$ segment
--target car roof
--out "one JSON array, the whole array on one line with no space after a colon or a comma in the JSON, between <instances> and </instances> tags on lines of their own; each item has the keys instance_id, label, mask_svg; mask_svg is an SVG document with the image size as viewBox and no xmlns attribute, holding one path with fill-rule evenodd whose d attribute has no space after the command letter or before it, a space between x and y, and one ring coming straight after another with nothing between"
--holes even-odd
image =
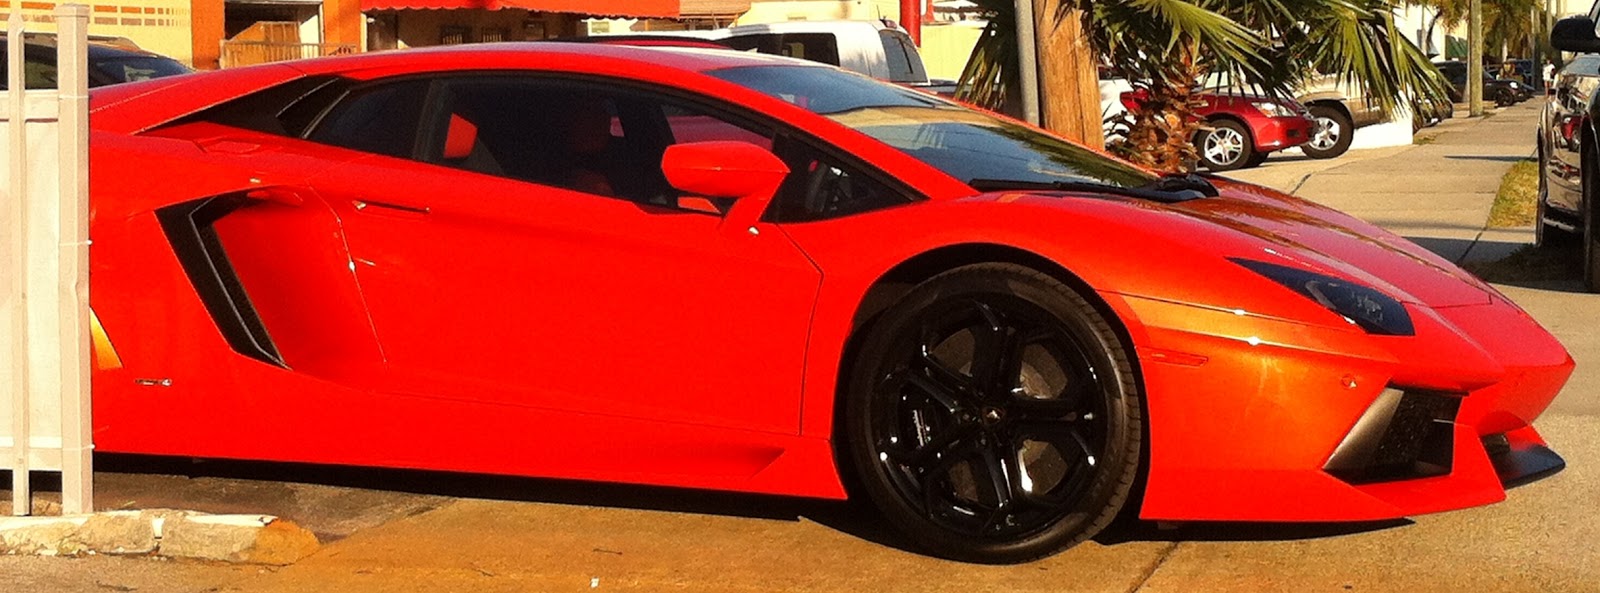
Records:
<instances>
[{"instance_id":1,"label":"car roof","mask_svg":"<svg viewBox=\"0 0 1600 593\"><path fill-rule=\"evenodd\" d=\"M139 49L133 49L92 40L87 45L87 52L89 59L98 60L137 57L164 57L159 54ZM58 46L51 39L37 38L29 38L24 41L25 52L35 55L54 55ZM0 52L8 51L3 42L8 38L5 34L0 34Z\"/></svg>"},{"instance_id":2,"label":"car roof","mask_svg":"<svg viewBox=\"0 0 1600 593\"><path fill-rule=\"evenodd\" d=\"M536 69L542 61L550 59L601 59L631 62L644 66L664 67L699 72L738 67L779 65L802 67L826 67L815 62L765 54L694 47L642 46L598 43L542 42L509 42L428 47L365 53L290 62L285 62L308 74L336 74L367 69L403 69L415 66L419 71L431 69L426 65L440 62L455 63L468 68L477 63L504 65L525 64Z\"/></svg>"}]
</instances>

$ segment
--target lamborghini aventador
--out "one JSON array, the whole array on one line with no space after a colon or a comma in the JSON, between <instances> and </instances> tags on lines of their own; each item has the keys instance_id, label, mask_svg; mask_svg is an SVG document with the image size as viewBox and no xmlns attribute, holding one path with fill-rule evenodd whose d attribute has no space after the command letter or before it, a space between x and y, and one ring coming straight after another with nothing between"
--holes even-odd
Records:
<instances>
[{"instance_id":1,"label":"lamborghini aventador","mask_svg":"<svg viewBox=\"0 0 1600 593\"><path fill-rule=\"evenodd\" d=\"M94 437L99 451L479 472L874 501L885 518L931 554L974 562L1018 562L1050 554L1095 535L1124 509L1148 520L1342 521L1393 518L1502 501L1506 489L1563 467L1531 424L1563 387L1574 363L1560 344L1509 299L1451 263L1369 223L1281 193L1213 177L1155 175L1015 121L811 62L713 49L531 43L384 52L186 75L96 90L92 95L92 307L103 329L94 379Z\"/></svg>"}]
</instances>

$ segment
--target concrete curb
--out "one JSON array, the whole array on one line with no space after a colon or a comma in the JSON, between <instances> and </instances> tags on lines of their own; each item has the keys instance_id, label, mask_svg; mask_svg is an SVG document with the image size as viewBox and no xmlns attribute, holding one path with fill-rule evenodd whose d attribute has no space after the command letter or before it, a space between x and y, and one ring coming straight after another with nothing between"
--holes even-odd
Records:
<instances>
[{"instance_id":1,"label":"concrete curb","mask_svg":"<svg viewBox=\"0 0 1600 593\"><path fill-rule=\"evenodd\" d=\"M289 565L313 553L320 547L315 535L291 522L265 515L216 515L174 510L105 511L89 515L55 516L0 517L0 554L29 554L50 556L91 554L150 555L269 565Z\"/></svg>"}]
</instances>

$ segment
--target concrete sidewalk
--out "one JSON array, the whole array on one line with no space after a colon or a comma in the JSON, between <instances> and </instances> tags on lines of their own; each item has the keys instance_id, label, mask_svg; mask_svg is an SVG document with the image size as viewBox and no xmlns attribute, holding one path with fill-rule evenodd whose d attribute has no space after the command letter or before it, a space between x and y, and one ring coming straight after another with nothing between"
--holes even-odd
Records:
<instances>
[{"instance_id":1,"label":"concrete sidewalk","mask_svg":"<svg viewBox=\"0 0 1600 593\"><path fill-rule=\"evenodd\" d=\"M1600 592L1600 519L1592 510L1600 490L1600 386L1592 374L1576 377L1539 425L1554 448L1568 458L1567 472L1511 492L1503 504L1376 525L1191 525L1168 531L1141 525L1030 565L994 567L945 562L906 551L870 512L841 503L561 482L421 474L403 487L430 496L384 502L411 511L356 530L291 567L273 569L119 558L52 559L0 557L0 581L16 590L43 593L92 590L298 592L669 591L967 592L972 591L1152 593L1457 592ZM1272 185L1367 217L1459 260L1504 247L1485 243L1482 225L1500 178L1512 162L1530 152L1534 107L1525 104L1481 121L1453 120L1433 131L1432 144L1353 152L1333 161L1277 160L1237 177ZM1556 286L1505 290L1568 344L1581 369L1600 369L1600 339L1591 335L1600 298ZM289 488L319 501L348 500L328 487L395 489L382 481L328 479L314 489ZM298 518L294 509L262 508L317 528L318 521ZM249 487L251 480L232 480L225 491Z\"/></svg>"},{"instance_id":2,"label":"concrete sidewalk","mask_svg":"<svg viewBox=\"0 0 1600 593\"><path fill-rule=\"evenodd\" d=\"M1532 100L1516 106L1498 110L1492 117L1475 120L1456 118L1419 133L1420 143L1416 145L1351 152L1338 159L1317 161L1301 157L1274 158L1260 168L1229 173L1229 177L1276 188L1336 208L1389 229L1455 261L1499 259L1521 245L1512 240L1486 239L1484 226L1502 177L1515 162L1533 157L1540 101Z\"/></svg>"}]
</instances>

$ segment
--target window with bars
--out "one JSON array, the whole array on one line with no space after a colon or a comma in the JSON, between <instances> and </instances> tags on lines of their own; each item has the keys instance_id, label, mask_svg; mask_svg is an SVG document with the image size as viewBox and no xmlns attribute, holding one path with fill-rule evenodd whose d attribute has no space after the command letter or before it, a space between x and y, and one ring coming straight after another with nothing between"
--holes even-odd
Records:
<instances>
[{"instance_id":1,"label":"window with bars","mask_svg":"<svg viewBox=\"0 0 1600 593\"><path fill-rule=\"evenodd\" d=\"M447 25L440 28L440 45L455 45L470 42L471 28L464 26Z\"/></svg>"}]
</instances>

